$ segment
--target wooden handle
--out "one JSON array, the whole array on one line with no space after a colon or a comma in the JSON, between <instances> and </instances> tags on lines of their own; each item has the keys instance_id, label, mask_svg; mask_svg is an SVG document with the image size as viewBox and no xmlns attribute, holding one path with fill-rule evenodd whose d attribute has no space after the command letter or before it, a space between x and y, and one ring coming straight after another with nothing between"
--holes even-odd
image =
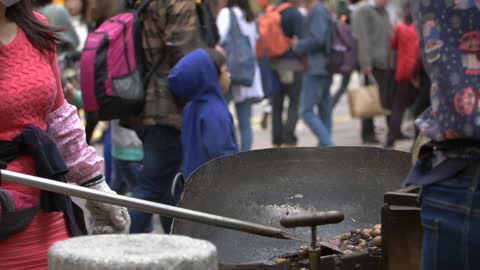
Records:
<instances>
[{"instance_id":1,"label":"wooden handle","mask_svg":"<svg viewBox=\"0 0 480 270\"><path fill-rule=\"evenodd\" d=\"M344 213L340 211L330 211L328 212L318 212L313 214L297 215L292 215L284 217L279 221L281 225L286 228L307 227L311 227L330 224L336 224L342 222L344 219Z\"/></svg>"}]
</instances>

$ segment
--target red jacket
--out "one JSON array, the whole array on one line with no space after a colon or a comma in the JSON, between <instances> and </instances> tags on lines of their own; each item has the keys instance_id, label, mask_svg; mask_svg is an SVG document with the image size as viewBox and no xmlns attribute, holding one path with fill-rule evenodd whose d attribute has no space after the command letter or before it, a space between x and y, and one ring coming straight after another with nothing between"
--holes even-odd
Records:
<instances>
[{"instance_id":1,"label":"red jacket","mask_svg":"<svg viewBox=\"0 0 480 270\"><path fill-rule=\"evenodd\" d=\"M394 36L391 42L392 49L397 51L396 78L397 81L409 80L413 77L416 66L420 57L419 41L419 37L415 26L413 23L409 25L401 23L396 27Z\"/></svg>"}]
</instances>

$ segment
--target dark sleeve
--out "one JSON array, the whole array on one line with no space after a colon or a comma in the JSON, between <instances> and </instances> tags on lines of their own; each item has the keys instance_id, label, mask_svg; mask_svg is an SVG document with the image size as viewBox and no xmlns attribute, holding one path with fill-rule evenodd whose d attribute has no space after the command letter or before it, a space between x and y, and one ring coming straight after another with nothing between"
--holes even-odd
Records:
<instances>
[{"instance_id":1,"label":"dark sleeve","mask_svg":"<svg viewBox=\"0 0 480 270\"><path fill-rule=\"evenodd\" d=\"M288 8L282 12L282 28L283 32L286 36L290 38L295 37L299 37L299 38L303 37L304 27L305 29L305 23L304 18L302 14L298 9L294 7L289 7L291 8Z\"/></svg>"},{"instance_id":2,"label":"dark sleeve","mask_svg":"<svg viewBox=\"0 0 480 270\"><path fill-rule=\"evenodd\" d=\"M293 9L293 27L294 31L293 32L293 36L295 36L299 38L303 38L304 34L305 25L305 21L304 17L300 12L298 9Z\"/></svg>"},{"instance_id":3,"label":"dark sleeve","mask_svg":"<svg viewBox=\"0 0 480 270\"><path fill-rule=\"evenodd\" d=\"M303 37L304 28L305 24L304 17L297 8L293 7L291 7L282 12L282 28L284 32L285 35L291 38L295 36L300 38Z\"/></svg>"}]
</instances>

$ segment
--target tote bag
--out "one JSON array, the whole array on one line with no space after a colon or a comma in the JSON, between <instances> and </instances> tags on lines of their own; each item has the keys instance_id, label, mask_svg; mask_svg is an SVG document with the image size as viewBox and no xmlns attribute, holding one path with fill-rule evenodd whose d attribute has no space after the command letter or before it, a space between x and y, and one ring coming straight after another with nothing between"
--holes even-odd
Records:
<instances>
[{"instance_id":1,"label":"tote bag","mask_svg":"<svg viewBox=\"0 0 480 270\"><path fill-rule=\"evenodd\" d=\"M356 89L351 89L348 93L348 101L352 118L363 119L371 118L376 116L389 115L391 112L383 108L381 101L378 84L374 77L370 74L369 79L371 83L370 85L363 86Z\"/></svg>"}]
</instances>

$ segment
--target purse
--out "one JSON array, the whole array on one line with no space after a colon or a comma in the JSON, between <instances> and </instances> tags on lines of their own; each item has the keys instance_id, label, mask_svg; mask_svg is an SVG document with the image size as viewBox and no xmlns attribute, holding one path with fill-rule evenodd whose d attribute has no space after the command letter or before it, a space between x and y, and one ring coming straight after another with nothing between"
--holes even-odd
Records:
<instances>
[{"instance_id":1,"label":"purse","mask_svg":"<svg viewBox=\"0 0 480 270\"><path fill-rule=\"evenodd\" d=\"M0 222L0 240L5 240L14 235L26 229L31 223L35 217L39 209L39 204L33 204L30 202L24 204L23 209L17 209L18 205L15 201L15 199L24 201L26 197L30 197L28 195L24 195L18 192L13 195L2 188L0 188L0 203L1 207ZM30 201L35 201L31 198L29 198Z\"/></svg>"},{"instance_id":2,"label":"purse","mask_svg":"<svg viewBox=\"0 0 480 270\"><path fill-rule=\"evenodd\" d=\"M377 116L389 115L390 111L385 109L382 105L378 84L374 76L370 75L369 78L371 84L369 85L362 86L357 89L350 89L348 92L348 100L350 112L352 118L362 119L366 119L371 118Z\"/></svg>"}]
</instances>

